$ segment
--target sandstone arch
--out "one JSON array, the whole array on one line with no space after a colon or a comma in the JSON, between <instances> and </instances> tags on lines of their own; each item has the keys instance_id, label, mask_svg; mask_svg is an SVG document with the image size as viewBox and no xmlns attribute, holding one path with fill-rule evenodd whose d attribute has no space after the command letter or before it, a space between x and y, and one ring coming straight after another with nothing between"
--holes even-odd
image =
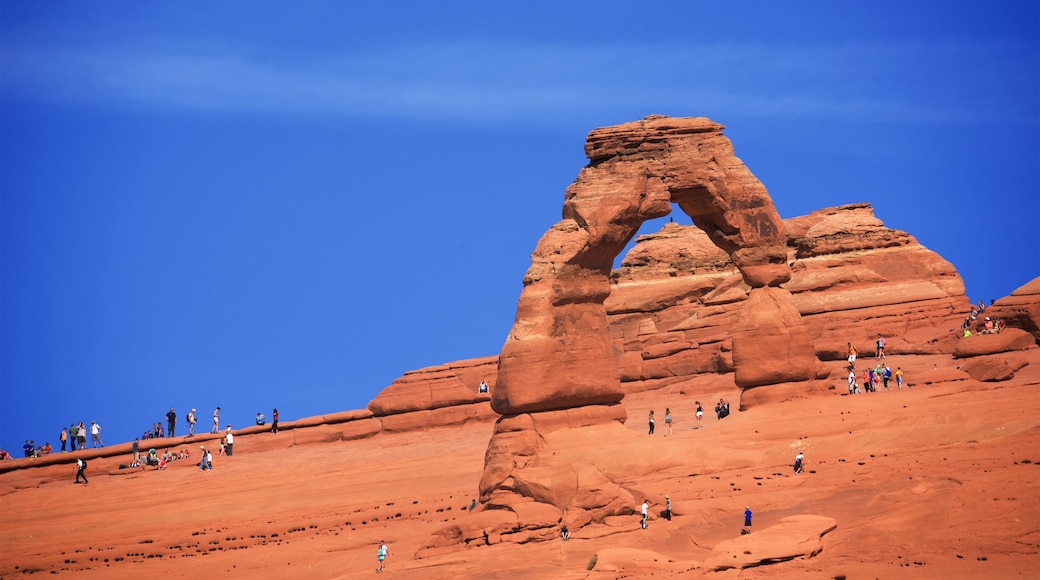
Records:
<instances>
[{"instance_id":1,"label":"sandstone arch","mask_svg":"<svg viewBox=\"0 0 1040 580\"><path fill-rule=\"evenodd\" d=\"M497 379L490 403L500 415L486 454L479 494L484 507L511 513L501 528L526 537L542 533L562 517L573 527L630 509L633 500L629 491L611 483L611 476L589 463L578 478L567 474L570 466L555 466L545 452L554 430L625 420L619 373L603 303L610 293L610 274L614 260L646 220L668 215L674 202L730 256L750 290L744 313L732 333L736 385L744 388L814 379L817 367L814 345L789 294L779 286L790 279L785 228L764 186L734 154L731 142L722 134L723 126L704 118L674 118L655 116L639 121L593 130L584 147L589 161L566 191L562 219L550 228L537 243L518 304L516 320L500 354ZM595 498L581 493L582 481L595 481ZM766 353L775 364L747 364ZM540 505L534 518L531 505Z\"/></svg>"},{"instance_id":2,"label":"sandstone arch","mask_svg":"<svg viewBox=\"0 0 1040 580\"><path fill-rule=\"evenodd\" d=\"M610 291L609 277L613 261L646 220L668 215L673 201L731 257L752 290L744 323L733 331L737 384L745 388L814 378L816 363L813 346L807 332L799 333L800 317L779 285L790 279L785 228L764 186L734 154L731 142L722 134L723 126L704 118L649 117L640 121L591 131L584 148L590 161L566 192L562 219L545 233L535 249L518 304L515 324L500 354L498 378L491 406L502 415L563 409L587 405L613 405L623 398L603 303ZM785 361L764 374L740 362L761 351ZM772 339L782 327L784 337L794 331L799 340L786 340L779 350Z\"/></svg>"}]
</instances>

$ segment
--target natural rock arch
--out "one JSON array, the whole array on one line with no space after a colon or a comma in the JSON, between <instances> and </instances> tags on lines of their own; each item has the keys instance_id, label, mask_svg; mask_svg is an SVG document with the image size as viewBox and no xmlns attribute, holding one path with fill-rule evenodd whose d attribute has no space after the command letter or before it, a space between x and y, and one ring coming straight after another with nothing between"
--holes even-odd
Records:
<instances>
[{"instance_id":1,"label":"natural rock arch","mask_svg":"<svg viewBox=\"0 0 1040 580\"><path fill-rule=\"evenodd\" d=\"M566 191L562 219L544 234L535 249L518 304L515 323L502 350L490 404L501 416L488 446L480 487L481 502L487 513L479 530L456 530L445 535L459 539L488 532L488 520L495 537L551 537L551 529L561 518L574 528L631 510L634 498L591 459L580 466L554 466L549 433L562 429L624 421L623 394L604 302L609 295L612 263L646 220L668 215L674 202L730 256L750 290L743 315L731 332L736 385L743 388L814 379L818 365L812 340L782 283L790 280L785 228L765 188L734 154L731 142L722 134L723 126L704 118L654 117L590 132L585 147L589 163ZM766 353L771 363L760 364Z\"/></svg>"},{"instance_id":2,"label":"natural rock arch","mask_svg":"<svg viewBox=\"0 0 1040 580\"><path fill-rule=\"evenodd\" d=\"M734 154L731 142L722 133L723 126L704 118L654 117L590 132L584 149L590 162L566 191L562 219L543 235L534 252L518 304L516 321L499 356L499 370L491 406L502 415L619 403L623 396L603 304L610 291L610 273L614 260L646 220L668 215L674 202L729 255L751 289L745 315L733 334L736 385L746 388L815 378L816 364L813 345L787 293L778 286L790 279L785 228L764 186ZM740 364L764 352L784 362L767 366ZM776 345L776 336L784 336L784 344Z\"/></svg>"}]
</instances>

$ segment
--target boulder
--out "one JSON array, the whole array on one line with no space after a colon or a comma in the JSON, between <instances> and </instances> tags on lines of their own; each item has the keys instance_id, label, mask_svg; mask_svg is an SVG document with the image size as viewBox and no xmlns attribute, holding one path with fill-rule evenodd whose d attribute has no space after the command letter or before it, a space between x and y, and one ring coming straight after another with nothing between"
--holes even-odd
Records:
<instances>
[{"instance_id":1,"label":"boulder","mask_svg":"<svg viewBox=\"0 0 1040 580\"><path fill-rule=\"evenodd\" d=\"M826 516L806 515L797 515L782 518L773 526L721 542L714 547L711 554L704 562L704 568L717 572L735 568L741 569L782 562L801 557L811 557L823 550L822 537L837 528L837 521Z\"/></svg>"},{"instance_id":2,"label":"boulder","mask_svg":"<svg viewBox=\"0 0 1040 580\"><path fill-rule=\"evenodd\" d=\"M1007 324L1008 328L1019 328L1028 332L1032 335L1038 344L1040 344L1040 277L1036 277L1015 290L1008 296L995 301L990 307L986 308L985 314L992 317L998 317Z\"/></svg>"},{"instance_id":3,"label":"boulder","mask_svg":"<svg viewBox=\"0 0 1040 580\"><path fill-rule=\"evenodd\" d=\"M1027 331L1017 328L1007 328L1000 332L992 334L976 334L959 340L953 352L954 358L966 358L1031 348L1036 348L1035 338Z\"/></svg>"}]
</instances>

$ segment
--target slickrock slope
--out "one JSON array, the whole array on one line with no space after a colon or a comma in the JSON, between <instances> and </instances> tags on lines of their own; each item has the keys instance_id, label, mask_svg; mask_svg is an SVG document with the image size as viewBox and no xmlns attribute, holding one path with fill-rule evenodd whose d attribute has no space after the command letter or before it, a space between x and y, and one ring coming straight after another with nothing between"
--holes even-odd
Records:
<instances>
[{"instance_id":1,"label":"slickrock slope","mask_svg":"<svg viewBox=\"0 0 1040 580\"><path fill-rule=\"evenodd\" d=\"M575 530L571 541L499 542L483 508L470 513L493 424L492 419L335 441L298 443L309 430L346 431L348 422L238 435L234 457L217 457L214 472L199 472L191 460L176 461L164 471L118 469L130 459L126 444L118 455L91 458L88 485L73 485L72 453L61 455L66 463L0 472L0 578L13 579L56 573L69 578L169 577L358 578L374 576L376 546L385 539L391 555L384 575L402 578L793 578L1031 578L1040 568L1040 366L1037 348L1007 354L1008 363L1021 368L1009 382L979 382L958 371L951 355L894 355L891 360L906 371L911 388L850 396L835 391L809 398L756 406L718 421L709 410L702 429L694 429L692 400L738 396L731 375L706 374L684 383L629 395L623 401L630 421L550 432L552 448L574 468L554 480L553 493L574 494L591 454L602 458L603 469L634 501L623 514ZM647 436L645 418L651 408L660 414L667 405L675 416L672 433ZM652 505L649 529L640 530L637 512L643 497ZM745 504L755 512L752 535L739 536ZM456 530L470 541L433 545L443 530ZM789 465L797 451L806 453L805 473L794 475ZM661 514L666 494L672 499L674 516L669 522ZM197 442L184 440L177 448L197 449Z\"/></svg>"}]
</instances>

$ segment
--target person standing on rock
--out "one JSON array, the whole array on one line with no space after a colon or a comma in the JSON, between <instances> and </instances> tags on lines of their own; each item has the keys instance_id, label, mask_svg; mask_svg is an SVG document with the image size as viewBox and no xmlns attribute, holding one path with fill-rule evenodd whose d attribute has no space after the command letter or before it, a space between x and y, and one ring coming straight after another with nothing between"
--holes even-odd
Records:
<instances>
[{"instance_id":1,"label":"person standing on rock","mask_svg":"<svg viewBox=\"0 0 1040 580\"><path fill-rule=\"evenodd\" d=\"M60 434L61 450L63 452L65 452L68 439L68 432L67 428L63 428Z\"/></svg>"},{"instance_id":2,"label":"person standing on rock","mask_svg":"<svg viewBox=\"0 0 1040 580\"><path fill-rule=\"evenodd\" d=\"M277 407L273 409L272 426L271 431L273 434L277 434L278 430L279 415Z\"/></svg>"},{"instance_id":3,"label":"person standing on rock","mask_svg":"<svg viewBox=\"0 0 1040 580\"><path fill-rule=\"evenodd\" d=\"M78 425L77 432L77 438L80 450L87 448L87 430L85 426L84 422L80 421Z\"/></svg>"},{"instance_id":4,"label":"person standing on rock","mask_svg":"<svg viewBox=\"0 0 1040 580\"><path fill-rule=\"evenodd\" d=\"M385 542L381 540L377 553L378 566L376 571L380 572L384 571L384 562L388 555L388 550Z\"/></svg>"},{"instance_id":5,"label":"person standing on rock","mask_svg":"<svg viewBox=\"0 0 1040 580\"><path fill-rule=\"evenodd\" d=\"M103 448L104 446L100 436L101 428L99 424L92 420L91 425L91 432L93 447L95 448L99 447L99 446Z\"/></svg>"},{"instance_id":6,"label":"person standing on rock","mask_svg":"<svg viewBox=\"0 0 1040 580\"><path fill-rule=\"evenodd\" d=\"M749 506L746 506L744 514L745 519L744 522L744 527L742 533L746 535L751 533L752 521L752 512Z\"/></svg>"},{"instance_id":7,"label":"person standing on rock","mask_svg":"<svg viewBox=\"0 0 1040 580\"><path fill-rule=\"evenodd\" d=\"M221 409L218 405L215 410L213 414L213 425L211 429L211 433L217 433L219 430L219 418Z\"/></svg>"},{"instance_id":8,"label":"person standing on rock","mask_svg":"<svg viewBox=\"0 0 1040 580\"><path fill-rule=\"evenodd\" d=\"M855 394L858 390L855 372L850 369L848 377L848 386L849 394L851 395Z\"/></svg>"},{"instance_id":9,"label":"person standing on rock","mask_svg":"<svg viewBox=\"0 0 1040 580\"><path fill-rule=\"evenodd\" d=\"M650 409L649 416L649 435L653 435L655 426L654 411Z\"/></svg>"},{"instance_id":10,"label":"person standing on rock","mask_svg":"<svg viewBox=\"0 0 1040 580\"><path fill-rule=\"evenodd\" d=\"M903 381L903 372L901 371L901 367L897 367L895 374L897 389L901 389Z\"/></svg>"},{"instance_id":11,"label":"person standing on rock","mask_svg":"<svg viewBox=\"0 0 1040 580\"><path fill-rule=\"evenodd\" d=\"M850 369L855 369L855 363L857 355L857 349L849 341L848 346L848 360Z\"/></svg>"},{"instance_id":12,"label":"person standing on rock","mask_svg":"<svg viewBox=\"0 0 1040 580\"><path fill-rule=\"evenodd\" d=\"M803 462L804 456L802 452L800 452L795 456L794 469L794 473L799 474L803 472Z\"/></svg>"},{"instance_id":13,"label":"person standing on rock","mask_svg":"<svg viewBox=\"0 0 1040 580\"><path fill-rule=\"evenodd\" d=\"M666 495L665 497L666 501L665 509L663 513L666 520L671 521L672 517L672 506L670 496Z\"/></svg>"},{"instance_id":14,"label":"person standing on rock","mask_svg":"<svg viewBox=\"0 0 1040 580\"><path fill-rule=\"evenodd\" d=\"M666 407L665 422L666 426L665 437L672 433L671 428L672 418L670 410L671 409Z\"/></svg>"},{"instance_id":15,"label":"person standing on rock","mask_svg":"<svg viewBox=\"0 0 1040 580\"><path fill-rule=\"evenodd\" d=\"M876 343L876 352L875 356L876 360L883 360L886 358L885 351L885 346L887 345L887 341L882 337L881 333L878 333Z\"/></svg>"},{"instance_id":16,"label":"person standing on rock","mask_svg":"<svg viewBox=\"0 0 1040 580\"><path fill-rule=\"evenodd\" d=\"M648 500L644 498L644 501L641 507L641 529L648 529L648 521L649 507Z\"/></svg>"},{"instance_id":17,"label":"person standing on rock","mask_svg":"<svg viewBox=\"0 0 1040 580\"><path fill-rule=\"evenodd\" d=\"M227 456L232 456L233 452L233 447L234 437L232 431L231 425L229 424L226 429L225 442L226 440L225 451Z\"/></svg>"},{"instance_id":18,"label":"person standing on rock","mask_svg":"<svg viewBox=\"0 0 1040 580\"><path fill-rule=\"evenodd\" d=\"M175 437L176 418L176 414L172 406L166 416L168 424L167 429L169 437Z\"/></svg>"},{"instance_id":19,"label":"person standing on rock","mask_svg":"<svg viewBox=\"0 0 1040 580\"><path fill-rule=\"evenodd\" d=\"M195 425L197 421L196 414L196 409L193 408L187 415L187 421L189 426L189 430L188 435L189 437L193 435L193 430Z\"/></svg>"},{"instance_id":20,"label":"person standing on rock","mask_svg":"<svg viewBox=\"0 0 1040 580\"><path fill-rule=\"evenodd\" d=\"M695 415L697 422L697 429L703 428L703 420L702 422L703 414L703 409L699 401L695 401L696 408L695 411Z\"/></svg>"}]
</instances>

